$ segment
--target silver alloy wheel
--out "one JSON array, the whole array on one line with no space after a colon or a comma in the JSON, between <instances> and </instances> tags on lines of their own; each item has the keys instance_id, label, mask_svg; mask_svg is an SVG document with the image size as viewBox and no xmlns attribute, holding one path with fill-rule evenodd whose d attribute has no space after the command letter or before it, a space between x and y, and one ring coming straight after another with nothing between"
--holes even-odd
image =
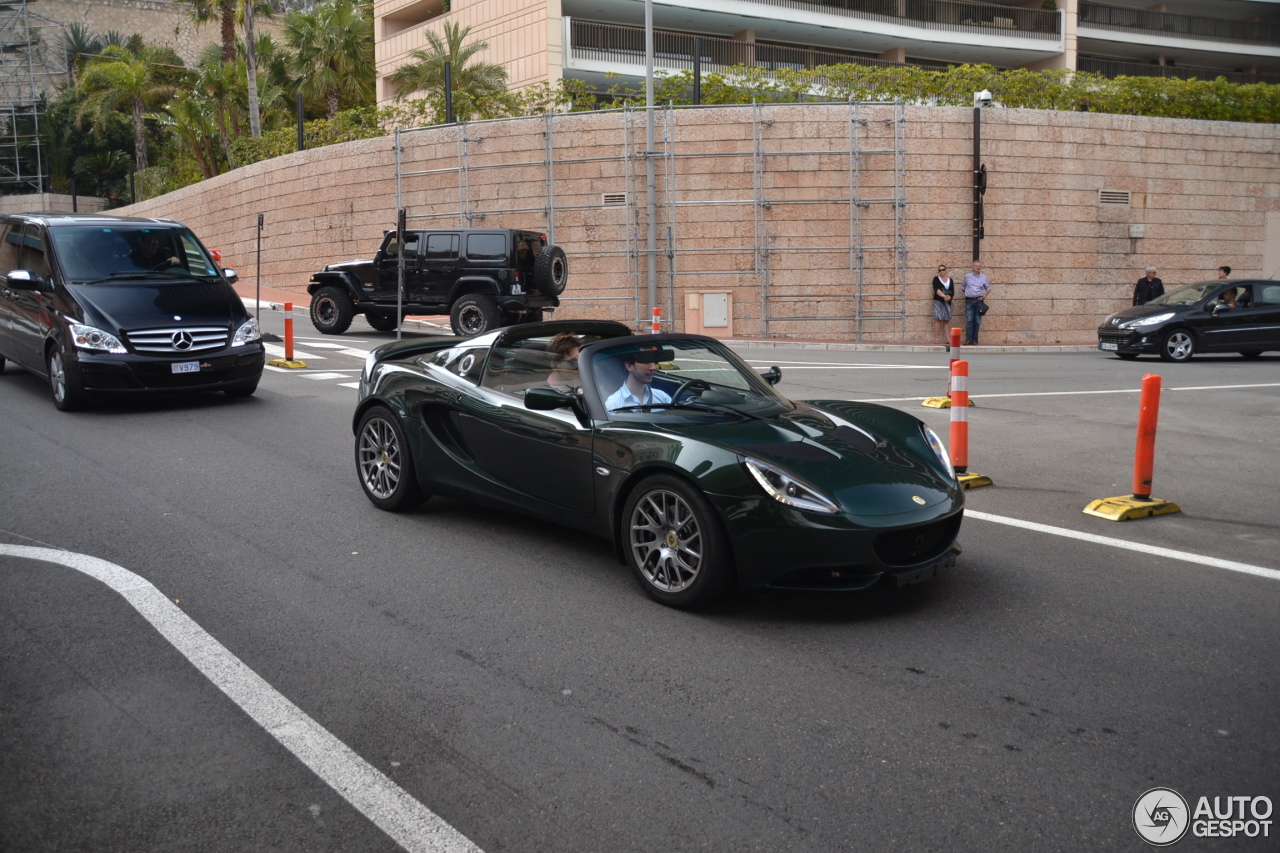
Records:
<instances>
[{"instance_id":1,"label":"silver alloy wheel","mask_svg":"<svg viewBox=\"0 0 1280 853\"><path fill-rule=\"evenodd\" d=\"M55 401L60 404L66 400L66 370L60 352L55 348L50 354L49 363L49 371L52 390Z\"/></svg>"},{"instance_id":2,"label":"silver alloy wheel","mask_svg":"<svg viewBox=\"0 0 1280 853\"><path fill-rule=\"evenodd\" d=\"M402 455L395 430L390 423L378 416L367 421L360 435L358 461L362 483L371 496L384 500L392 497L400 483L402 474Z\"/></svg>"},{"instance_id":3,"label":"silver alloy wheel","mask_svg":"<svg viewBox=\"0 0 1280 853\"><path fill-rule=\"evenodd\" d=\"M697 516L687 502L675 492L663 489L656 489L642 496L634 508L629 523L629 542L635 562L646 580L655 588L672 594L686 589L697 579L702 563L703 539Z\"/></svg>"},{"instance_id":4,"label":"silver alloy wheel","mask_svg":"<svg viewBox=\"0 0 1280 853\"><path fill-rule=\"evenodd\" d=\"M1182 361L1191 357L1193 349L1193 341L1190 335L1184 331L1176 331L1169 335L1164 344L1169 356L1176 361Z\"/></svg>"},{"instance_id":5,"label":"silver alloy wheel","mask_svg":"<svg viewBox=\"0 0 1280 853\"><path fill-rule=\"evenodd\" d=\"M465 335L475 335L484 331L486 323L483 312L477 305L466 305L459 311L458 324Z\"/></svg>"}]
</instances>

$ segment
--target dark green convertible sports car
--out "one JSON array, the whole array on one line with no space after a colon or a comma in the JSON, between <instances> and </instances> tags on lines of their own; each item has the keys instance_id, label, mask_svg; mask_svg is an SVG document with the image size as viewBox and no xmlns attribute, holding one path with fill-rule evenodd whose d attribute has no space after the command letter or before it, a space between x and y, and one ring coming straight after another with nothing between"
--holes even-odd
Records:
<instances>
[{"instance_id":1,"label":"dark green convertible sports car","mask_svg":"<svg viewBox=\"0 0 1280 853\"><path fill-rule=\"evenodd\" d=\"M865 589L886 576L900 586L928 579L955 561L964 498L943 445L930 429L913 416L884 406L835 400L792 402L774 391L780 370L758 374L721 342L704 336L669 334L636 336L623 324L601 321L556 321L510 327L478 337L413 339L387 344L372 352L364 365L353 423L357 474L368 499L384 510L412 509L432 494L462 498L592 532L609 539L651 598L681 608L709 600L736 583L742 587L839 591Z\"/></svg>"}]
</instances>

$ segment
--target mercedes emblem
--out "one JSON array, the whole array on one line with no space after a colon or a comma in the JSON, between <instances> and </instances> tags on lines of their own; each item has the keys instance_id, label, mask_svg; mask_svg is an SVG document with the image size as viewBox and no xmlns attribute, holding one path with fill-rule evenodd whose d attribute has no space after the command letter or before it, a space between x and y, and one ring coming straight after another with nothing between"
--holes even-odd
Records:
<instances>
[{"instance_id":1,"label":"mercedes emblem","mask_svg":"<svg viewBox=\"0 0 1280 853\"><path fill-rule=\"evenodd\" d=\"M174 332L171 339L172 345L175 350L184 351L188 350L192 347L194 342L192 336L186 330Z\"/></svg>"}]
</instances>

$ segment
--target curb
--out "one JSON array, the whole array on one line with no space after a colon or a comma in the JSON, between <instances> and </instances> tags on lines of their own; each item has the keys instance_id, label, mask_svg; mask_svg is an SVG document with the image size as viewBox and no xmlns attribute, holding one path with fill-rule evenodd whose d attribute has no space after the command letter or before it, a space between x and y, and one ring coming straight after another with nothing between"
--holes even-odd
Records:
<instances>
[{"instance_id":1,"label":"curb","mask_svg":"<svg viewBox=\"0 0 1280 853\"><path fill-rule=\"evenodd\" d=\"M897 353L918 352L937 353L948 351L942 345L854 343L800 342L791 341L723 339L722 343L741 348L819 350L832 351L892 352ZM1052 345L963 346L956 352L995 354L1033 352L1037 353L1052 352L1092 352L1097 350L1097 344L1056 344Z\"/></svg>"}]
</instances>

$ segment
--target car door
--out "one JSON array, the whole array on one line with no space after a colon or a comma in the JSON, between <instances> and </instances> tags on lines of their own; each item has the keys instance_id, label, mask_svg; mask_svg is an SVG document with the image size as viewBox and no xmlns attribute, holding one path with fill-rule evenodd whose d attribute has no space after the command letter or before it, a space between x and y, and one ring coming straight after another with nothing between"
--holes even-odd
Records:
<instances>
[{"instance_id":1,"label":"car door","mask_svg":"<svg viewBox=\"0 0 1280 853\"><path fill-rule=\"evenodd\" d=\"M374 299L377 303L394 306L397 301L399 278L399 258L400 248L397 232L389 232L384 239L384 244L377 254L375 262L375 274L376 286ZM409 286L413 273L417 270L410 270L415 255L406 255L405 284L404 302L411 301ZM406 243L412 234L416 244L416 233L406 231Z\"/></svg>"},{"instance_id":2,"label":"car door","mask_svg":"<svg viewBox=\"0 0 1280 853\"><path fill-rule=\"evenodd\" d=\"M1213 320L1204 330L1208 351L1232 351L1264 346L1268 333L1266 325L1267 308L1258 304L1256 290L1251 283L1235 284L1237 308L1219 308Z\"/></svg>"},{"instance_id":3,"label":"car door","mask_svg":"<svg viewBox=\"0 0 1280 853\"><path fill-rule=\"evenodd\" d=\"M11 281L6 287L11 301L10 330L16 360L42 371L44 367L44 345L52 320L49 294L52 290L52 268L48 256L44 228L28 223L23 228L17 269L28 270L33 276L41 279L42 283L16 288Z\"/></svg>"},{"instance_id":4,"label":"car door","mask_svg":"<svg viewBox=\"0 0 1280 853\"><path fill-rule=\"evenodd\" d=\"M422 258L421 291L417 301L430 305L447 305L453 282L458 274L460 262L459 258L460 234L455 232L428 232L425 236Z\"/></svg>"},{"instance_id":5,"label":"car door","mask_svg":"<svg viewBox=\"0 0 1280 853\"><path fill-rule=\"evenodd\" d=\"M16 361L16 356L11 330L14 307L12 291L8 284L8 274L13 270L18 269L18 260L22 228L21 223L16 223L0 221L0 353Z\"/></svg>"},{"instance_id":6,"label":"car door","mask_svg":"<svg viewBox=\"0 0 1280 853\"><path fill-rule=\"evenodd\" d=\"M592 481L592 435L571 410L535 411L524 408L523 393L533 387L547 387L552 359L544 350L522 348L513 350L495 347L491 352L477 393L460 395L456 405L460 433L473 459L488 477L524 495L580 513L591 513L594 508L594 485Z\"/></svg>"},{"instance_id":7,"label":"car door","mask_svg":"<svg viewBox=\"0 0 1280 853\"><path fill-rule=\"evenodd\" d=\"M1265 281L1253 283L1255 305L1259 312L1257 321L1260 329L1260 339L1265 349L1280 349L1280 282Z\"/></svg>"}]
</instances>

